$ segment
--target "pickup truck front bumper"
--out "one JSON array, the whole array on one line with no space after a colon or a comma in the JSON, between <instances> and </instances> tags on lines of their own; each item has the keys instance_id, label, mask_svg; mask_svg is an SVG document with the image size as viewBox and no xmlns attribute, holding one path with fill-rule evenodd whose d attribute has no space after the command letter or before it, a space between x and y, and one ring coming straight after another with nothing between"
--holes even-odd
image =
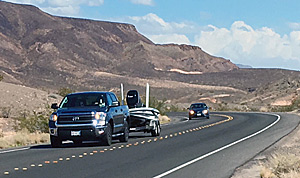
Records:
<instances>
[{"instance_id":1,"label":"pickup truck front bumper","mask_svg":"<svg viewBox=\"0 0 300 178\"><path fill-rule=\"evenodd\" d=\"M99 140L99 138L103 136L104 132L105 132L106 126L95 126L92 124L62 124L60 125L53 122L54 123L49 123L49 129L50 135L58 137L61 140L73 140L90 141Z\"/></svg>"}]
</instances>

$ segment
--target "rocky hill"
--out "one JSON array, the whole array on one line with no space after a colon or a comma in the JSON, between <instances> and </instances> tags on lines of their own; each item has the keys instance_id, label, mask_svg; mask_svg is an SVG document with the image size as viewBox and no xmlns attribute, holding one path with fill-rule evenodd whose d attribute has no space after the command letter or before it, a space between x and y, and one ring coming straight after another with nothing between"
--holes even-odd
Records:
<instances>
[{"instance_id":1,"label":"rocky hill","mask_svg":"<svg viewBox=\"0 0 300 178\"><path fill-rule=\"evenodd\" d=\"M146 83L150 83L151 89L151 95L159 99L167 99L166 103L176 104L185 107L193 102L206 102L217 110L227 109L244 110L271 110L274 106L288 105L298 98L300 85L300 72L278 69L240 69L228 60L207 54L198 46L168 44L162 45L155 44L139 33L133 25L128 24L59 17L44 13L34 6L26 5L21 5L0 1L0 74L5 82L17 84L13 90L17 91L20 86L26 86L43 90L47 93L57 92L60 88L67 87L74 91L93 90L109 90L119 92L118 84L123 83L126 90L133 89L139 89L143 96ZM0 107L11 107L4 104Z\"/></svg>"},{"instance_id":2,"label":"rocky hill","mask_svg":"<svg viewBox=\"0 0 300 178\"><path fill-rule=\"evenodd\" d=\"M226 59L211 56L203 51L199 47L184 45L157 45L152 42L139 33L133 25L127 24L97 21L83 19L67 18L53 16L43 12L34 6L14 4L0 1L0 68L7 81L17 83L22 83L36 87L70 86L74 85L78 88L90 88L85 79L97 81L91 77L97 72L106 72L130 76L147 77L156 77L161 75L161 72L167 72L173 69L177 70L203 72L211 72L230 71L238 67Z\"/></svg>"}]
</instances>

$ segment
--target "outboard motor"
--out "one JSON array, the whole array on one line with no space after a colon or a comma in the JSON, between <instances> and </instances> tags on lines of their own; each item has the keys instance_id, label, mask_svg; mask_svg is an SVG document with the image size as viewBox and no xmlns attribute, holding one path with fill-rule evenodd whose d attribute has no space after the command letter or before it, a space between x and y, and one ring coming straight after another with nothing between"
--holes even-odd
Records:
<instances>
[{"instance_id":1,"label":"outboard motor","mask_svg":"<svg viewBox=\"0 0 300 178\"><path fill-rule=\"evenodd\" d=\"M127 93L126 99L128 107L130 108L128 109L135 108L139 108L144 106L142 102L141 103L141 99L137 90L129 90Z\"/></svg>"}]
</instances>

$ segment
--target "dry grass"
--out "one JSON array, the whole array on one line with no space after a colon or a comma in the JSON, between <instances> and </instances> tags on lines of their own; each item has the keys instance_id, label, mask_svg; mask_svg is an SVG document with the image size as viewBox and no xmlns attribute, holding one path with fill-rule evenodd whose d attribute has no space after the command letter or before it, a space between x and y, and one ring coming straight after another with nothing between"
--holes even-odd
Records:
<instances>
[{"instance_id":1,"label":"dry grass","mask_svg":"<svg viewBox=\"0 0 300 178\"><path fill-rule=\"evenodd\" d=\"M12 135L5 136L0 138L0 149L9 148L11 147L24 146L35 144L38 144L45 143L49 142L49 134L47 133L30 133L27 131L20 131L22 132L18 132Z\"/></svg>"},{"instance_id":2,"label":"dry grass","mask_svg":"<svg viewBox=\"0 0 300 178\"><path fill-rule=\"evenodd\" d=\"M261 178L299 178L300 176L300 157L292 153L284 153L274 152L268 159L266 163L264 163L263 167L260 174Z\"/></svg>"}]
</instances>

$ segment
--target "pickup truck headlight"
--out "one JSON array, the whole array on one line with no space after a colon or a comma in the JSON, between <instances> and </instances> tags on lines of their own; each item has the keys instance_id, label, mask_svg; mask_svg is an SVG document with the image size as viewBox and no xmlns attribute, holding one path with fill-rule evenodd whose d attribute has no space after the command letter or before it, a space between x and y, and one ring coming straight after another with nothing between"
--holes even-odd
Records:
<instances>
[{"instance_id":1,"label":"pickup truck headlight","mask_svg":"<svg viewBox=\"0 0 300 178\"><path fill-rule=\"evenodd\" d=\"M58 116L56 114L52 114L50 117L50 120L55 122L56 121L57 121Z\"/></svg>"},{"instance_id":2,"label":"pickup truck headlight","mask_svg":"<svg viewBox=\"0 0 300 178\"><path fill-rule=\"evenodd\" d=\"M95 119L93 123L95 124L93 125L105 125L105 123L106 113L102 112L96 112L95 117Z\"/></svg>"},{"instance_id":3,"label":"pickup truck headlight","mask_svg":"<svg viewBox=\"0 0 300 178\"><path fill-rule=\"evenodd\" d=\"M208 110L203 110L202 113L206 115L207 113L208 115Z\"/></svg>"}]
</instances>

